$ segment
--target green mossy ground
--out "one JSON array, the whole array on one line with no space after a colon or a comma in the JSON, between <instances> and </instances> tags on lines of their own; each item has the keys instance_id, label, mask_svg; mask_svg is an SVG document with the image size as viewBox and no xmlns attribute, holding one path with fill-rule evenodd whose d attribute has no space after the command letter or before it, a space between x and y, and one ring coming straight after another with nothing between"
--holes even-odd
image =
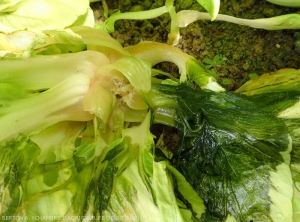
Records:
<instances>
[{"instance_id":1,"label":"green mossy ground","mask_svg":"<svg viewBox=\"0 0 300 222\"><path fill-rule=\"evenodd\" d=\"M194 56L201 62L205 58L213 59L215 55L225 56L227 59L225 63L217 69L220 80L223 78L230 78L232 83L225 86L232 91L238 87L249 78L249 74L254 73L259 75L263 73L270 72L283 68L300 68L300 30L266 31L224 22L198 21L181 30L182 37L180 42L177 46L186 52ZM157 18L143 21L125 20L117 21L115 25L116 29L112 36L120 41L124 47L125 46L137 44L138 42L148 40L162 42L166 43L170 25L169 15L166 14ZM221 0L220 13L237 17L251 19L270 17L290 13L297 13L299 9L282 7L274 5L263 0ZM158 0L154 1L148 0L118 0L107 0L110 14L119 10L123 12L130 11L137 11L160 7L164 5L165 0ZM190 9L195 9L200 11L204 11L198 3L194 0L177 0L176 3L177 10ZM101 3L93 5L96 16L100 19L102 10ZM161 64L163 68L172 73L176 73L177 69L169 64Z\"/></svg>"}]
</instances>

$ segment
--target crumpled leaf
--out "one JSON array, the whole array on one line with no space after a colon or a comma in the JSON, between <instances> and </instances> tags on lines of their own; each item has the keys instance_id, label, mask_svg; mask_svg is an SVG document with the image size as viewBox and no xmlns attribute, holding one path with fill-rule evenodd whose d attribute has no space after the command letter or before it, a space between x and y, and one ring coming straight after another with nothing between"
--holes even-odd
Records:
<instances>
[{"instance_id":1,"label":"crumpled leaf","mask_svg":"<svg viewBox=\"0 0 300 222\"><path fill-rule=\"evenodd\" d=\"M0 10L2 9L0 16L0 31L7 34L15 31L26 30L35 31L48 30L63 29L70 26L78 20L80 16L87 15L89 8L89 0L76 0L78 1L62 0L59 1L55 0L21 0L19 1L13 1L14 4L10 1L1 2ZM5 3L9 5L5 5Z\"/></svg>"}]
</instances>

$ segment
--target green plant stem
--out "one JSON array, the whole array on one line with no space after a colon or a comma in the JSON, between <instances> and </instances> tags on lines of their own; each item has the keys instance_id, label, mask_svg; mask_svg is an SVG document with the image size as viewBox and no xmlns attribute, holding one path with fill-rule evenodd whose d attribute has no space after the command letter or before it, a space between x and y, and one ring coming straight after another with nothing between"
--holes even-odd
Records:
<instances>
[{"instance_id":1,"label":"green plant stem","mask_svg":"<svg viewBox=\"0 0 300 222\"><path fill-rule=\"evenodd\" d=\"M138 20L142 20L156 18L164 14L165 13L169 12L168 8L165 6L163 6L158 8L145 11L129 12L122 13L118 12L112 15L104 22L104 27L102 28L108 32L113 32L115 31L114 24L117 20L125 19Z\"/></svg>"},{"instance_id":2,"label":"green plant stem","mask_svg":"<svg viewBox=\"0 0 300 222\"><path fill-rule=\"evenodd\" d=\"M270 18L254 19L246 19L238 18L231 16L220 14L214 19L217 21L224 21L241 25L248 26L254 28L269 30L295 29L300 29L300 14L290 14L278 16ZM211 20L210 14L192 10L183 10L177 13L179 24L178 22L179 27L185 27L194 22L198 20Z\"/></svg>"}]
</instances>

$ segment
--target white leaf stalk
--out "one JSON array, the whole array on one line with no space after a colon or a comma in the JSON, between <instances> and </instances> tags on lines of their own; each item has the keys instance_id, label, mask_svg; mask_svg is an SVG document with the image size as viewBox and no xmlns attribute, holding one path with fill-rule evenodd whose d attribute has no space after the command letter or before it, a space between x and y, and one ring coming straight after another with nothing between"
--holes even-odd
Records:
<instances>
[{"instance_id":1,"label":"white leaf stalk","mask_svg":"<svg viewBox=\"0 0 300 222\"><path fill-rule=\"evenodd\" d=\"M90 77L85 74L77 74L71 76L52 88L44 92L22 100L20 100L11 106L1 109L0 118L0 125L5 126L5 130L0 130L0 142L1 142L14 137L20 134L26 134L34 131L37 132L55 123L68 120L81 121L86 121L90 120L94 117L87 112L83 111L82 102L83 97L88 91L90 83Z\"/></svg>"},{"instance_id":2,"label":"white leaf stalk","mask_svg":"<svg viewBox=\"0 0 300 222\"><path fill-rule=\"evenodd\" d=\"M51 88L65 79L73 75L80 73L85 73L86 75L93 76L100 66L106 65L110 63L109 59L102 53L94 51L83 51L83 52L68 54L56 55L38 56L26 58L6 59L0 61L1 70L0 71L0 82L10 83L25 90L38 90Z\"/></svg>"},{"instance_id":3,"label":"white leaf stalk","mask_svg":"<svg viewBox=\"0 0 300 222\"><path fill-rule=\"evenodd\" d=\"M142 42L136 45L125 48L129 53L137 58L141 59L146 60L151 63L151 67L155 65L162 62L170 62L175 64L179 68L180 78L180 82L186 82L188 79L195 82L199 86L203 89L214 91L224 91L224 88L218 84L215 78L208 73L203 65L193 57L183 52L179 49L173 46L166 44L154 42Z\"/></svg>"},{"instance_id":4,"label":"white leaf stalk","mask_svg":"<svg viewBox=\"0 0 300 222\"><path fill-rule=\"evenodd\" d=\"M248 26L253 28L269 30L295 29L300 29L300 14L290 14L273 17L269 18L255 19L246 19L238 18L231 16L220 14L214 19L217 21L224 21L241 25ZM177 13L179 24L178 22L179 27L185 27L194 22L200 20L210 20L211 18L209 14L193 10L183 10Z\"/></svg>"}]
</instances>

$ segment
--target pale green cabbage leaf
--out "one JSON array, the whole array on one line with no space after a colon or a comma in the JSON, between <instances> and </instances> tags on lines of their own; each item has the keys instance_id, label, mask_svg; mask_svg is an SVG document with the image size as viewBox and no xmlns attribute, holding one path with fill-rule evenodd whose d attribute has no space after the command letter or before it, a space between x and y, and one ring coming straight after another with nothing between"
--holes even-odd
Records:
<instances>
[{"instance_id":1,"label":"pale green cabbage leaf","mask_svg":"<svg viewBox=\"0 0 300 222\"><path fill-rule=\"evenodd\" d=\"M93 26L95 20L90 16L93 14L90 9L88 0L80 0L76 1L64 0L60 1L54 0L21 0L17 1L5 1L1 3L0 26L0 32L7 34L15 31L28 30L33 31L52 30L68 28L74 24L79 23Z\"/></svg>"}]
</instances>

